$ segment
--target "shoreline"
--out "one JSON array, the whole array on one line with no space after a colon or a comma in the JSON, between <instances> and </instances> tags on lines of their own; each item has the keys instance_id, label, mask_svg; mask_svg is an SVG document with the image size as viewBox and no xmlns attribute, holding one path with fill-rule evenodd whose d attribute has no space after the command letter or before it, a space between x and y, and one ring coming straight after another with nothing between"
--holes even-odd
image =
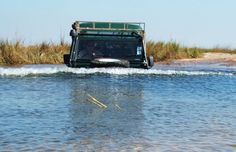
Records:
<instances>
[{"instance_id":1,"label":"shoreline","mask_svg":"<svg viewBox=\"0 0 236 152\"><path fill-rule=\"evenodd\" d=\"M180 59L177 61L196 61L194 62L199 61L211 61L226 62L235 62L236 64L236 54L226 53L203 53L203 57L198 58L186 59Z\"/></svg>"},{"instance_id":2,"label":"shoreline","mask_svg":"<svg viewBox=\"0 0 236 152\"><path fill-rule=\"evenodd\" d=\"M146 47L146 55L148 56L153 55L155 64L169 64L178 62L179 63L189 62L193 63L206 62L226 62L231 64L235 64L236 60L236 49L222 48L210 48L186 47L180 44L173 41L167 42L158 42L148 41ZM63 55L68 53L70 49L70 44L65 43L62 40L61 43L55 43L43 42L39 44L26 45L21 41L19 40L15 42L11 42L7 40L2 40L0 43L0 66L11 66L31 64L63 64Z\"/></svg>"},{"instance_id":3,"label":"shoreline","mask_svg":"<svg viewBox=\"0 0 236 152\"><path fill-rule=\"evenodd\" d=\"M159 65L163 64L165 65L182 64L200 64L204 63L208 64L213 63L220 63L226 66L236 66L236 54L228 53L210 52L206 52L208 53L203 53L203 56L198 58L188 58L178 59L163 61L155 62L155 64ZM11 65L5 64L0 64L1 67L18 67L24 65L28 65L33 64L31 65L38 64L50 64L48 65L55 64L64 64L62 63L30 63L28 64L9 64Z\"/></svg>"},{"instance_id":4,"label":"shoreline","mask_svg":"<svg viewBox=\"0 0 236 152\"><path fill-rule=\"evenodd\" d=\"M178 59L170 61L156 62L156 64L185 64L194 63L198 64L205 63L222 63L227 66L236 66L236 54L226 53L210 52L208 53L203 53L203 56L199 58L192 58L182 59Z\"/></svg>"}]
</instances>

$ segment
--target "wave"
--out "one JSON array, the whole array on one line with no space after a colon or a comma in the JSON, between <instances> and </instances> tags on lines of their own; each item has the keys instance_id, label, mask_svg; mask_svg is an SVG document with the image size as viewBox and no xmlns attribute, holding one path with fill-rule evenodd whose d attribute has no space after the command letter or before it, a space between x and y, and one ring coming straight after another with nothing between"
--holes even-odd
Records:
<instances>
[{"instance_id":1,"label":"wave","mask_svg":"<svg viewBox=\"0 0 236 152\"><path fill-rule=\"evenodd\" d=\"M150 70L144 69L124 68L89 68L91 69L83 68L71 68L64 66L60 65L50 66L35 66L31 65L33 66L13 67L0 67L0 76L18 76L39 75L47 75L60 73L85 74L101 74L122 75L171 75L223 75L230 76L235 75L234 73L226 72L203 71L193 71L173 70L153 69L148 69Z\"/></svg>"}]
</instances>

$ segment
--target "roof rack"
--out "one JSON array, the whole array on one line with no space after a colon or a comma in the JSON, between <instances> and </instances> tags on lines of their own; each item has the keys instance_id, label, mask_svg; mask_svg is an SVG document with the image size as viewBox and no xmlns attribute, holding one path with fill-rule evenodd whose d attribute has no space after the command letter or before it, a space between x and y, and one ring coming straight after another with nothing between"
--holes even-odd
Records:
<instances>
[{"instance_id":1,"label":"roof rack","mask_svg":"<svg viewBox=\"0 0 236 152\"><path fill-rule=\"evenodd\" d=\"M72 28L79 32L79 31L84 30L100 30L117 31L131 31L144 32L145 30L145 23L141 22L105 22L87 21L77 21L72 24Z\"/></svg>"}]
</instances>

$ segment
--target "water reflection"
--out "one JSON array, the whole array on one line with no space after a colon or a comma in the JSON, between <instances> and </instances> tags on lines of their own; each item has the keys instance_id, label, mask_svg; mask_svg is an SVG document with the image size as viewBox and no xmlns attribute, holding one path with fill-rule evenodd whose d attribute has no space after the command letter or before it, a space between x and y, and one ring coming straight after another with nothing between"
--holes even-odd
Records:
<instances>
[{"instance_id":1,"label":"water reflection","mask_svg":"<svg viewBox=\"0 0 236 152\"><path fill-rule=\"evenodd\" d=\"M79 143L87 148L101 148L105 147L114 149L115 148L120 148L124 147L125 149L129 148L129 145L132 150L137 143L137 139L141 139L143 136L142 134L144 121L143 108L143 88L142 83L135 83L136 79L131 77L123 77L97 76L93 76L88 79L78 79L70 85L72 89L71 91L72 101L70 107L70 112L71 124L69 127L67 136L73 141L81 142ZM99 107L95 104L89 101L87 94L91 95L109 107L107 109L103 109Z\"/></svg>"},{"instance_id":2,"label":"water reflection","mask_svg":"<svg viewBox=\"0 0 236 152\"><path fill-rule=\"evenodd\" d=\"M199 76L183 75L144 75L132 74L127 76L111 74L84 74L60 73L60 74L20 77L0 78L0 151L140 151L235 151L236 132L236 100L235 89L236 76L220 75L203 75ZM87 92L108 106L108 109L103 109L91 102L87 101Z\"/></svg>"}]
</instances>

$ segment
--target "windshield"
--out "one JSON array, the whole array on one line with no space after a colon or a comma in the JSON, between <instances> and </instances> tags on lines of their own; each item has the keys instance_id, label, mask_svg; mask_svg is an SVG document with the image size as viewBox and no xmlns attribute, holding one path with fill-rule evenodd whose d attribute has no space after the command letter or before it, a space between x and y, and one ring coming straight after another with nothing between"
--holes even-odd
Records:
<instances>
[{"instance_id":1,"label":"windshield","mask_svg":"<svg viewBox=\"0 0 236 152\"><path fill-rule=\"evenodd\" d=\"M143 54L143 48L142 43L137 40L131 40L123 39L121 40L79 40L78 53L78 58L81 59L85 59L104 58L113 58L126 59L141 58Z\"/></svg>"}]
</instances>

